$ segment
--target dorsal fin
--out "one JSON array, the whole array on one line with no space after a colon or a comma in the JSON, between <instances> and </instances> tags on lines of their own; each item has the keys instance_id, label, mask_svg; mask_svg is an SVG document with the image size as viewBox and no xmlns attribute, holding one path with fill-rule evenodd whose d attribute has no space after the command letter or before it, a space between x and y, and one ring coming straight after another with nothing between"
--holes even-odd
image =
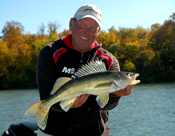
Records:
<instances>
[{"instance_id":1,"label":"dorsal fin","mask_svg":"<svg viewBox=\"0 0 175 136\"><path fill-rule=\"evenodd\" d=\"M61 77L57 79L52 90L50 94L54 94L60 87L69 81L72 80L71 78L67 77Z\"/></svg>"},{"instance_id":2,"label":"dorsal fin","mask_svg":"<svg viewBox=\"0 0 175 136\"><path fill-rule=\"evenodd\" d=\"M104 64L101 60L99 61L95 60L97 61L92 61L87 64L84 65L79 69L78 70L75 74L75 76L80 77L94 73L101 72L102 72L106 71L106 67L105 62Z\"/></svg>"}]
</instances>

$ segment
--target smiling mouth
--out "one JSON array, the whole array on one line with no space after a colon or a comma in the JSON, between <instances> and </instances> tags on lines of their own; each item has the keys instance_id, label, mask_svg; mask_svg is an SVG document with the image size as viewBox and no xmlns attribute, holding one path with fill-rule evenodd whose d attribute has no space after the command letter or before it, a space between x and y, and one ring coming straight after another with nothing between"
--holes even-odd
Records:
<instances>
[{"instance_id":1,"label":"smiling mouth","mask_svg":"<svg viewBox=\"0 0 175 136\"><path fill-rule=\"evenodd\" d=\"M83 40L87 40L89 39L81 36L80 36Z\"/></svg>"}]
</instances>

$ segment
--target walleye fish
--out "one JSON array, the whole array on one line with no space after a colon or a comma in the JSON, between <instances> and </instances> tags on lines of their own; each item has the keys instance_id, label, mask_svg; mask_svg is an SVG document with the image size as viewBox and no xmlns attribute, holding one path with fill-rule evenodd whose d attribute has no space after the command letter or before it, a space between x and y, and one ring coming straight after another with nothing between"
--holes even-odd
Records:
<instances>
[{"instance_id":1,"label":"walleye fish","mask_svg":"<svg viewBox=\"0 0 175 136\"><path fill-rule=\"evenodd\" d=\"M140 80L136 80L137 76L139 76L139 74L138 73L126 72L122 72L106 70L106 68L105 64L101 61L91 61L91 62L85 65L75 73L76 79L72 79L67 77L64 77L58 78L54 85L53 89L51 93L50 97L45 100L39 102L35 104L24 113L30 117L34 117L36 120L39 127L44 130L46 126L48 117L48 114L50 107L56 103L60 102L60 105L62 109L66 112L68 111L73 104L76 98L77 97L82 95L83 94L88 94L97 95L96 100L99 106L102 108L108 103L109 99L109 93L126 88L128 85L140 83Z\"/></svg>"}]
</instances>

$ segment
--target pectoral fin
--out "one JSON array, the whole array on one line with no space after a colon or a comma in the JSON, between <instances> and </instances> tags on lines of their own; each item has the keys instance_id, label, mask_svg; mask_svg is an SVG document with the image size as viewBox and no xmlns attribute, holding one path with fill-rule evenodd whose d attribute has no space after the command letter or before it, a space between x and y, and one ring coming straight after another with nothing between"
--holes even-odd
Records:
<instances>
[{"instance_id":1,"label":"pectoral fin","mask_svg":"<svg viewBox=\"0 0 175 136\"><path fill-rule=\"evenodd\" d=\"M109 99L109 93L103 93L99 95L98 95L96 99L97 102L100 107L102 108L108 103Z\"/></svg>"},{"instance_id":2,"label":"pectoral fin","mask_svg":"<svg viewBox=\"0 0 175 136\"><path fill-rule=\"evenodd\" d=\"M71 98L73 99L65 100L61 101L60 104L61 108L66 112L68 111L73 104L76 98Z\"/></svg>"}]
</instances>

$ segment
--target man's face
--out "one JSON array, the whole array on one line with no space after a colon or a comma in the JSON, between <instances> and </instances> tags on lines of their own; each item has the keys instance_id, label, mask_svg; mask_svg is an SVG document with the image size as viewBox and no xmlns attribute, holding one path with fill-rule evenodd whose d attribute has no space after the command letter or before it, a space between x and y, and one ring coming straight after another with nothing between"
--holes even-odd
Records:
<instances>
[{"instance_id":1,"label":"man's face","mask_svg":"<svg viewBox=\"0 0 175 136\"><path fill-rule=\"evenodd\" d=\"M90 18L86 18L76 21L75 22L72 18L70 21L70 31L72 31L72 45L74 49L82 53L84 53L89 50L89 47L90 49L92 43L94 42L98 35L99 30L100 32L100 27L98 25L96 21Z\"/></svg>"}]
</instances>

